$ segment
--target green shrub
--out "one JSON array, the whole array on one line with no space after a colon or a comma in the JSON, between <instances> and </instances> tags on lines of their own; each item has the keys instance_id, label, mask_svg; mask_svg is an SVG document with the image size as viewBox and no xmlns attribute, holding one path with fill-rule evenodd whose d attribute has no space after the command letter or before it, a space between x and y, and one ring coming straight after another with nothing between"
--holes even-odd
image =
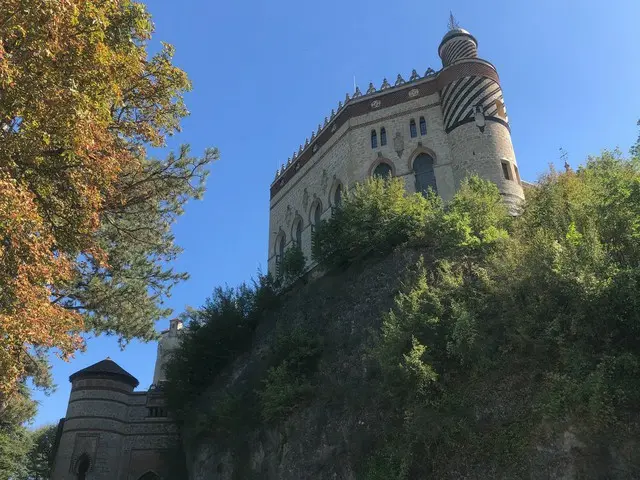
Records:
<instances>
[{"instance_id":1,"label":"green shrub","mask_svg":"<svg viewBox=\"0 0 640 480\"><path fill-rule=\"evenodd\" d=\"M277 337L271 357L271 362L274 366L269 369L266 378L263 382L263 388L258 392L263 419L268 422L275 422L285 419L297 408L306 403L312 396L314 392L314 387L311 379L317 368L322 348L322 340L303 329L297 328L292 331L281 334Z\"/></svg>"},{"instance_id":2,"label":"green shrub","mask_svg":"<svg viewBox=\"0 0 640 480\"><path fill-rule=\"evenodd\" d=\"M180 420L191 407L198 397L213 381L220 372L251 346L254 332L262 316L277 305L278 300L270 277L260 275L257 281L251 287L244 284L235 289L227 288L217 288L201 309L190 312L187 326L181 338L179 347L173 353L166 367L167 384L166 389L170 409Z\"/></svg>"},{"instance_id":3,"label":"green shrub","mask_svg":"<svg viewBox=\"0 0 640 480\"><path fill-rule=\"evenodd\" d=\"M301 249L298 245L294 245L286 250L278 266L278 276L286 286L301 277L305 270L306 263L306 259Z\"/></svg>"},{"instance_id":4,"label":"green shrub","mask_svg":"<svg viewBox=\"0 0 640 480\"><path fill-rule=\"evenodd\" d=\"M426 221L434 210L441 208L441 202L435 194L425 198L419 194L407 194L402 180L397 178L384 180L376 177L368 179L365 183L356 185L344 196L342 206L334 212L334 216L316 227L313 245L313 258L320 264L326 267L333 267L345 264L370 253L384 253L414 236L423 229Z\"/></svg>"}]
</instances>

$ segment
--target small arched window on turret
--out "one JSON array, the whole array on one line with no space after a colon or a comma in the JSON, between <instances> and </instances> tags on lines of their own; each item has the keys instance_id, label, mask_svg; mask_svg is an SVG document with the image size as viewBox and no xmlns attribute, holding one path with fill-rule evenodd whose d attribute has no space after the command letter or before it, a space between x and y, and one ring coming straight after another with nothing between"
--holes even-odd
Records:
<instances>
[{"instance_id":1,"label":"small arched window on turret","mask_svg":"<svg viewBox=\"0 0 640 480\"><path fill-rule=\"evenodd\" d=\"M380 131L380 144L381 146L385 146L387 143L386 129L383 126Z\"/></svg>"},{"instance_id":2,"label":"small arched window on turret","mask_svg":"<svg viewBox=\"0 0 640 480\"><path fill-rule=\"evenodd\" d=\"M411 119L410 122L410 137L413 138L417 137L417 134L416 123L414 119Z\"/></svg>"},{"instance_id":3,"label":"small arched window on turret","mask_svg":"<svg viewBox=\"0 0 640 480\"><path fill-rule=\"evenodd\" d=\"M373 149L377 148L377 134L375 130L372 130L371 133L371 148Z\"/></svg>"},{"instance_id":4,"label":"small arched window on turret","mask_svg":"<svg viewBox=\"0 0 640 480\"><path fill-rule=\"evenodd\" d=\"M421 136L425 136L427 133L427 127L425 118L421 116L419 121L420 125L420 134Z\"/></svg>"}]
</instances>

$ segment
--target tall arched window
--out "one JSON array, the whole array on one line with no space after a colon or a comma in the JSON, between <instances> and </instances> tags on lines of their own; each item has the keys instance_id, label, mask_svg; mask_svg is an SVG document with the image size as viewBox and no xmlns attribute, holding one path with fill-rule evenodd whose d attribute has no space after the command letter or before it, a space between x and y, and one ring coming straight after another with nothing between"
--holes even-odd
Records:
<instances>
[{"instance_id":1,"label":"tall arched window","mask_svg":"<svg viewBox=\"0 0 640 480\"><path fill-rule=\"evenodd\" d=\"M334 192L334 199L333 197L334 205L335 207L339 207L341 205L342 197L342 185L338 184Z\"/></svg>"},{"instance_id":2,"label":"tall arched window","mask_svg":"<svg viewBox=\"0 0 640 480\"><path fill-rule=\"evenodd\" d=\"M85 452L79 459L76 464L77 480L86 480L87 473L90 467L90 461L89 457Z\"/></svg>"},{"instance_id":3,"label":"tall arched window","mask_svg":"<svg viewBox=\"0 0 640 480\"><path fill-rule=\"evenodd\" d=\"M392 169L390 165L386 163L381 163L376 166L376 167L373 172L373 175L377 177L384 178L391 177L392 175Z\"/></svg>"},{"instance_id":4,"label":"tall arched window","mask_svg":"<svg viewBox=\"0 0 640 480\"><path fill-rule=\"evenodd\" d=\"M413 168L415 175L415 180L416 192L426 194L430 188L435 193L437 193L437 188L434 170L434 162L432 157L425 153L420 153L413 162Z\"/></svg>"},{"instance_id":5,"label":"tall arched window","mask_svg":"<svg viewBox=\"0 0 640 480\"><path fill-rule=\"evenodd\" d=\"M322 204L318 201L315 206L315 207L313 211L313 226L317 226L316 227L320 224L321 220L322 210Z\"/></svg>"},{"instance_id":6,"label":"tall arched window","mask_svg":"<svg viewBox=\"0 0 640 480\"><path fill-rule=\"evenodd\" d=\"M278 255L280 260L281 260L284 254L286 241L284 233L283 232L280 236L277 246L277 255Z\"/></svg>"},{"instance_id":7,"label":"tall arched window","mask_svg":"<svg viewBox=\"0 0 640 480\"><path fill-rule=\"evenodd\" d=\"M425 118L422 116L421 116L419 121L420 125L420 135L423 136L427 134L427 127Z\"/></svg>"},{"instance_id":8,"label":"tall arched window","mask_svg":"<svg viewBox=\"0 0 640 480\"><path fill-rule=\"evenodd\" d=\"M293 232L293 239L295 243L298 247L301 247L302 231L302 219L298 218L295 223L294 229Z\"/></svg>"},{"instance_id":9,"label":"tall arched window","mask_svg":"<svg viewBox=\"0 0 640 480\"><path fill-rule=\"evenodd\" d=\"M380 131L380 144L381 146L385 146L387 143L386 129L383 126Z\"/></svg>"},{"instance_id":10,"label":"tall arched window","mask_svg":"<svg viewBox=\"0 0 640 480\"><path fill-rule=\"evenodd\" d=\"M415 138L417 136L416 123L414 119L411 119L410 122L410 134L411 138Z\"/></svg>"},{"instance_id":11,"label":"tall arched window","mask_svg":"<svg viewBox=\"0 0 640 480\"><path fill-rule=\"evenodd\" d=\"M372 130L371 133L371 145L372 149L378 148L377 147L377 134L375 130Z\"/></svg>"}]
</instances>

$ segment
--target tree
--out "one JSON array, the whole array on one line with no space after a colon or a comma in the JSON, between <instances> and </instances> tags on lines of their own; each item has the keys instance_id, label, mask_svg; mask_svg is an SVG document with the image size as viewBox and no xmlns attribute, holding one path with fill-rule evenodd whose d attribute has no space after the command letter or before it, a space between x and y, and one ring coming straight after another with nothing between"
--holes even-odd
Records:
<instances>
[{"instance_id":1,"label":"tree","mask_svg":"<svg viewBox=\"0 0 640 480\"><path fill-rule=\"evenodd\" d=\"M28 455L33 445L33 439L24 423L33 417L36 411L36 403L30 398L29 389L23 383L18 386L18 391L12 398L11 402L4 409L0 418L0 480L12 480L26 478L27 472L26 466Z\"/></svg>"},{"instance_id":2,"label":"tree","mask_svg":"<svg viewBox=\"0 0 640 480\"><path fill-rule=\"evenodd\" d=\"M6 0L0 13L0 416L27 376L34 374L33 365L38 365L37 385L47 386L43 357L52 348L65 359L83 345L80 333L86 330L118 335L124 343L135 336L146 340L154 338L154 321L169 313L161 304L175 284L187 276L168 267L179 252L169 229L189 199L202 196L208 164L218 157L215 149L207 150L202 158L190 156L188 146L162 160L147 159L146 147L164 147L167 136L179 131L180 120L188 113L182 95L192 87L185 73L172 64L173 48L165 43L157 54L149 56L147 50L154 26L143 4L128 0Z\"/></svg>"},{"instance_id":3,"label":"tree","mask_svg":"<svg viewBox=\"0 0 640 480\"><path fill-rule=\"evenodd\" d=\"M46 480L50 479L55 454L54 450L57 431L57 426L52 424L41 427L30 433L31 439L33 445L27 456L26 468L27 474L23 480Z\"/></svg>"}]
</instances>

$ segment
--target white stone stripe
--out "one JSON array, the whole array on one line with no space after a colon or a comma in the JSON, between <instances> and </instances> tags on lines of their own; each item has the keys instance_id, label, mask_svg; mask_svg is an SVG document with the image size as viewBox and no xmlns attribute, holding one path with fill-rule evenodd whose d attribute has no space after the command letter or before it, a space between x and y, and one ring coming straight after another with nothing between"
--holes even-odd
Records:
<instances>
[{"instance_id":1,"label":"white stone stripe","mask_svg":"<svg viewBox=\"0 0 640 480\"><path fill-rule=\"evenodd\" d=\"M455 103L450 106L449 110L445 115L445 125L449 125L452 119L460 116L461 113L470 98L477 94L479 95L490 86L488 79L481 79L475 78L476 82L472 82L473 88L469 88L461 95L456 99ZM478 84L477 80L481 80Z\"/></svg>"}]
</instances>

